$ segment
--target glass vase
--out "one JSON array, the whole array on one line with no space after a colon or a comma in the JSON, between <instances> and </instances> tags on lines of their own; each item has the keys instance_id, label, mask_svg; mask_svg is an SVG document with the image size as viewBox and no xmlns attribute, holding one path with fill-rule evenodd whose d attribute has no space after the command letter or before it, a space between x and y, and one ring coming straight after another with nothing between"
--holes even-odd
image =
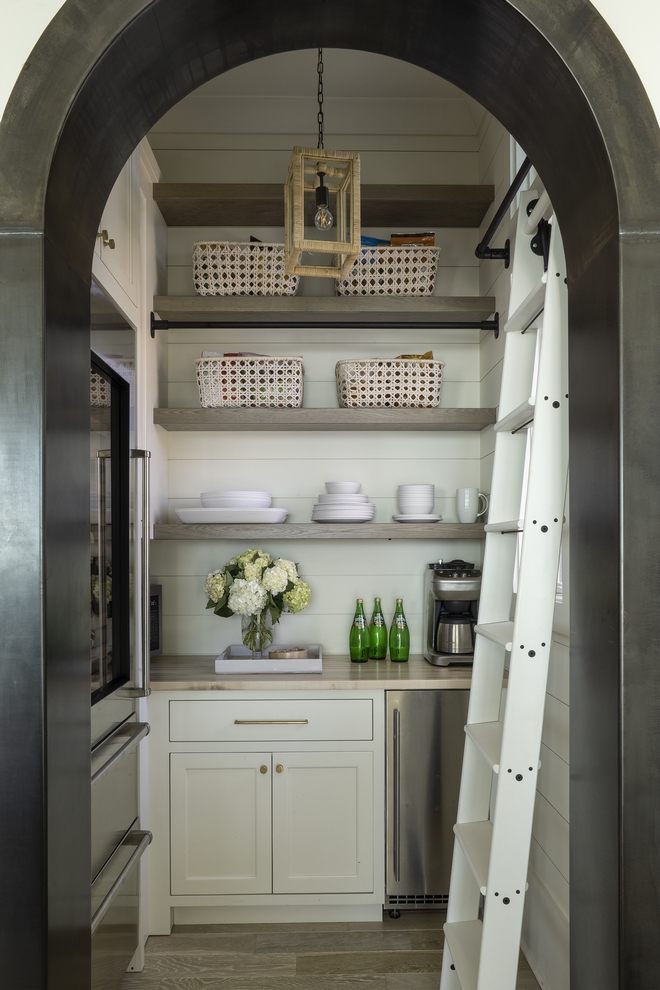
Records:
<instances>
[{"instance_id":1,"label":"glass vase","mask_svg":"<svg viewBox=\"0 0 660 990\"><path fill-rule=\"evenodd\" d=\"M267 608L262 611L248 616L241 616L241 629L243 645L250 650L253 658L261 657L271 644L273 639L272 621L271 614Z\"/></svg>"}]
</instances>

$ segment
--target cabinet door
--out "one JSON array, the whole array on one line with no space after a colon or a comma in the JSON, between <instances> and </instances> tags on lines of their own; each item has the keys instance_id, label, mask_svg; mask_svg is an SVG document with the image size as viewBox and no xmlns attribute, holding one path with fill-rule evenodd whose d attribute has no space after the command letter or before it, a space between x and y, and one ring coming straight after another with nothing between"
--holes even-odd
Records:
<instances>
[{"instance_id":1,"label":"cabinet door","mask_svg":"<svg viewBox=\"0 0 660 990\"><path fill-rule=\"evenodd\" d=\"M248 753L171 754L171 894L214 894L267 893L271 891L271 754Z\"/></svg>"},{"instance_id":2,"label":"cabinet door","mask_svg":"<svg viewBox=\"0 0 660 990\"><path fill-rule=\"evenodd\" d=\"M340 893L371 892L373 888L373 757L371 753L331 752L273 754L273 893Z\"/></svg>"},{"instance_id":3,"label":"cabinet door","mask_svg":"<svg viewBox=\"0 0 660 990\"><path fill-rule=\"evenodd\" d=\"M135 152L123 167L109 196L99 226L99 232L106 229L109 241L114 242L114 247L103 243L102 237L97 237L96 254L93 267L93 272L106 290L115 298L114 288L117 284L133 304L137 306L138 298L139 198L139 153Z\"/></svg>"}]
</instances>

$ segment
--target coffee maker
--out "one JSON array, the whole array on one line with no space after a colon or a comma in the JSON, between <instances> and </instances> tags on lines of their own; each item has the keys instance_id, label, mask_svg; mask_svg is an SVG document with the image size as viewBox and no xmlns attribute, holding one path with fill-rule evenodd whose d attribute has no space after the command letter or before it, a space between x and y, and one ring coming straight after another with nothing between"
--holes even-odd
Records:
<instances>
[{"instance_id":1,"label":"coffee maker","mask_svg":"<svg viewBox=\"0 0 660 990\"><path fill-rule=\"evenodd\" d=\"M427 565L424 592L424 656L430 664L442 666L458 662L472 662L474 651L474 629L477 619L481 582L481 571L475 568L473 563L461 560L439 561Z\"/></svg>"}]
</instances>

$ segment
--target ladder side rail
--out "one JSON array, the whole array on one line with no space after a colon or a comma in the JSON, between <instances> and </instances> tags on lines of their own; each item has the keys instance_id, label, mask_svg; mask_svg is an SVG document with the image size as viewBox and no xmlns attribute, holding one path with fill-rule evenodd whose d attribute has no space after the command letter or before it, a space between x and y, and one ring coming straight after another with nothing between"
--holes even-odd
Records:
<instances>
[{"instance_id":1,"label":"ladder side rail","mask_svg":"<svg viewBox=\"0 0 660 990\"><path fill-rule=\"evenodd\" d=\"M517 535L513 533L504 534L494 531L486 536L479 618L480 622L508 620L510 615ZM509 432L498 433L495 438L493 471L489 520L502 521L520 518L526 436ZM479 635L475 648L468 716L468 723L496 722L500 716L505 657L504 649ZM499 418L530 398L538 335L531 330L525 333L508 334L505 341L500 397ZM459 823L488 820L494 783L497 778L474 741L466 736L457 819ZM529 192L523 194L516 222L509 314L527 297L542 276L542 261L530 251L531 237L523 233L521 228L527 218L524 206L536 194ZM465 854L459 842L455 840L454 847L447 920L477 926L480 892ZM443 955L441 982L442 990L464 990L453 964L450 946L447 941Z\"/></svg>"},{"instance_id":2,"label":"ladder side rail","mask_svg":"<svg viewBox=\"0 0 660 990\"><path fill-rule=\"evenodd\" d=\"M539 407L533 435L520 571L502 741L499 778L493 818L492 844L485 901L477 990L515 990L536 789L545 700L568 465L568 421L566 345L567 301L564 283L565 265L560 235L555 226L551 246L551 262L538 382Z\"/></svg>"}]
</instances>

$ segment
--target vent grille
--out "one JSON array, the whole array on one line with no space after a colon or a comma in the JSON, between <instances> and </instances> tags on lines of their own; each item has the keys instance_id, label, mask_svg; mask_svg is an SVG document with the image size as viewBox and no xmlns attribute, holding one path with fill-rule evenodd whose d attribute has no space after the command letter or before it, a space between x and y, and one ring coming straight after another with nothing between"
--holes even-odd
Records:
<instances>
[{"instance_id":1,"label":"vent grille","mask_svg":"<svg viewBox=\"0 0 660 990\"><path fill-rule=\"evenodd\" d=\"M436 894L434 895L387 895L387 904L393 905L413 907L436 906L446 906L448 903L448 894Z\"/></svg>"}]
</instances>

